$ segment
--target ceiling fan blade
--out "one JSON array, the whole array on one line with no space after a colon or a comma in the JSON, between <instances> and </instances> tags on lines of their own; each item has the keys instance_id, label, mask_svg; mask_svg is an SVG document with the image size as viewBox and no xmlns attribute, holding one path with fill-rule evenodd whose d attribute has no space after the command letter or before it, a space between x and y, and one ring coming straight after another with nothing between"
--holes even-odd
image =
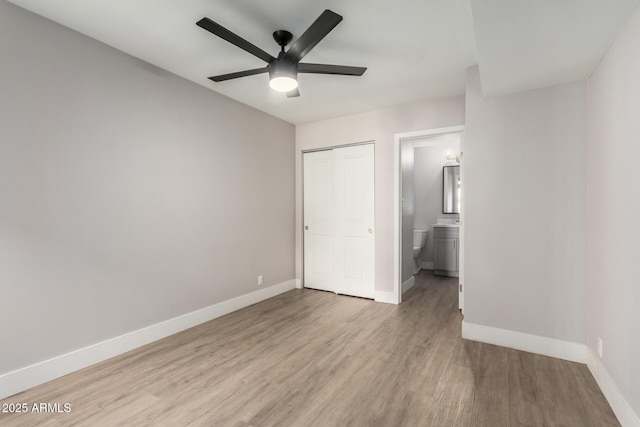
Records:
<instances>
[{"instance_id":1,"label":"ceiling fan blade","mask_svg":"<svg viewBox=\"0 0 640 427\"><path fill-rule=\"evenodd\" d=\"M257 57L266 62L269 62L275 59L273 56L220 25L206 17L204 17L195 24L202 28Z\"/></svg>"},{"instance_id":2,"label":"ceiling fan blade","mask_svg":"<svg viewBox=\"0 0 640 427\"><path fill-rule=\"evenodd\" d=\"M287 60L294 62L298 62L314 47L344 18L332 11L327 9L312 24L293 44L289 49L284 56Z\"/></svg>"},{"instance_id":3,"label":"ceiling fan blade","mask_svg":"<svg viewBox=\"0 0 640 427\"><path fill-rule=\"evenodd\" d=\"M288 98L299 97L300 95L299 89L297 88L285 93L287 97Z\"/></svg>"},{"instance_id":4,"label":"ceiling fan blade","mask_svg":"<svg viewBox=\"0 0 640 427\"><path fill-rule=\"evenodd\" d=\"M219 82L237 78L249 76L268 72L268 67L263 67L263 68L247 70L243 71L225 74L216 76L208 77L211 81Z\"/></svg>"},{"instance_id":5,"label":"ceiling fan blade","mask_svg":"<svg viewBox=\"0 0 640 427\"><path fill-rule=\"evenodd\" d=\"M365 67L358 67L337 65L321 64L299 63L298 66L298 72L301 73L332 74L337 75L345 75L360 76L368 69Z\"/></svg>"}]
</instances>

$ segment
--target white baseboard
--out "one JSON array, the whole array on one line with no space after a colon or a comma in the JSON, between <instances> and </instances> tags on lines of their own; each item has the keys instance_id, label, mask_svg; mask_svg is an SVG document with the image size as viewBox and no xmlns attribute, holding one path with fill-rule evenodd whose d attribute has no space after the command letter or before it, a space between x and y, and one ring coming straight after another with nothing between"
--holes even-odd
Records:
<instances>
[{"instance_id":1,"label":"white baseboard","mask_svg":"<svg viewBox=\"0 0 640 427\"><path fill-rule=\"evenodd\" d=\"M415 284L415 277L413 276L411 276L408 280L403 283L402 284L402 294L403 294L413 287Z\"/></svg>"},{"instance_id":2,"label":"white baseboard","mask_svg":"<svg viewBox=\"0 0 640 427\"><path fill-rule=\"evenodd\" d=\"M534 335L475 324L462 321L462 338L515 349L557 358L582 363L586 363L587 359L587 347L583 344Z\"/></svg>"},{"instance_id":3,"label":"white baseboard","mask_svg":"<svg viewBox=\"0 0 640 427\"><path fill-rule=\"evenodd\" d=\"M398 297L396 293L392 291L391 292L379 291L375 291L375 296L374 301L379 302L394 304L399 304Z\"/></svg>"},{"instance_id":4,"label":"white baseboard","mask_svg":"<svg viewBox=\"0 0 640 427\"><path fill-rule=\"evenodd\" d=\"M626 400L600 360L589 347L587 351L587 365L618 419L622 426L627 427L640 427L640 418L633 410Z\"/></svg>"},{"instance_id":5,"label":"white baseboard","mask_svg":"<svg viewBox=\"0 0 640 427\"><path fill-rule=\"evenodd\" d=\"M294 289L298 284L295 278L248 294L243 295L134 331L53 358L7 373L0 375L0 400L38 385L113 357L184 330L240 309Z\"/></svg>"},{"instance_id":6,"label":"white baseboard","mask_svg":"<svg viewBox=\"0 0 640 427\"><path fill-rule=\"evenodd\" d=\"M303 288L302 284L302 280L298 278L296 278L295 280L294 278L295 284L295 288L297 289L301 289Z\"/></svg>"}]
</instances>

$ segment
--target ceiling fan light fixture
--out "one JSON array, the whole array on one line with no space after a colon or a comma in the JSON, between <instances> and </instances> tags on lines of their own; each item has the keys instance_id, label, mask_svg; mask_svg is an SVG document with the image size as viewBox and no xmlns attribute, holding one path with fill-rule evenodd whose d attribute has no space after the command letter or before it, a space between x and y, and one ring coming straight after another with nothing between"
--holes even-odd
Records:
<instances>
[{"instance_id":1,"label":"ceiling fan light fixture","mask_svg":"<svg viewBox=\"0 0 640 427\"><path fill-rule=\"evenodd\" d=\"M269 64L270 87L275 90L281 92L288 92L298 88L297 75L297 64L283 59L276 59Z\"/></svg>"},{"instance_id":2,"label":"ceiling fan light fixture","mask_svg":"<svg viewBox=\"0 0 640 427\"><path fill-rule=\"evenodd\" d=\"M292 77L286 76L278 76L280 77L275 77L270 80L270 87L276 91L281 92L288 92L297 88L298 87L298 83L296 79Z\"/></svg>"}]
</instances>

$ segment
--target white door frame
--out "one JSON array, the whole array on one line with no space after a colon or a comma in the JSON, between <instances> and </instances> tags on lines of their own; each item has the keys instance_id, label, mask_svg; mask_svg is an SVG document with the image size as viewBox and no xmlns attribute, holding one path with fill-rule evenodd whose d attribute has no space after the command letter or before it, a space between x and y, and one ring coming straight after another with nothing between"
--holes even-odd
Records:
<instances>
[{"instance_id":1,"label":"white door frame","mask_svg":"<svg viewBox=\"0 0 640 427\"><path fill-rule=\"evenodd\" d=\"M404 133L399 133L394 135L394 236L394 278L393 283L394 287L395 303L400 304L402 300L401 272L402 258L402 179L401 156L401 144L406 141L409 141L426 137L454 133L460 133L464 132L465 125L454 126L427 130ZM463 271L463 263L459 266ZM461 196L464 197L464 191Z\"/></svg>"}]
</instances>

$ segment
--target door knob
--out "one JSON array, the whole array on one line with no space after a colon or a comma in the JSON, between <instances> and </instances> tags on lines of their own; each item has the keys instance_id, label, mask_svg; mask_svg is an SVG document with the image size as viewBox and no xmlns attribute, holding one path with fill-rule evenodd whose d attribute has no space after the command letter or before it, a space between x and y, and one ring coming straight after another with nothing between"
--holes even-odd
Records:
<instances>
[{"instance_id":1,"label":"door knob","mask_svg":"<svg viewBox=\"0 0 640 427\"><path fill-rule=\"evenodd\" d=\"M368 231L369 234L372 234L373 233L373 229L371 228L369 228Z\"/></svg>"},{"instance_id":2,"label":"door knob","mask_svg":"<svg viewBox=\"0 0 640 427\"><path fill-rule=\"evenodd\" d=\"M309 230L309 227L307 226L304 227L305 230Z\"/></svg>"}]
</instances>

